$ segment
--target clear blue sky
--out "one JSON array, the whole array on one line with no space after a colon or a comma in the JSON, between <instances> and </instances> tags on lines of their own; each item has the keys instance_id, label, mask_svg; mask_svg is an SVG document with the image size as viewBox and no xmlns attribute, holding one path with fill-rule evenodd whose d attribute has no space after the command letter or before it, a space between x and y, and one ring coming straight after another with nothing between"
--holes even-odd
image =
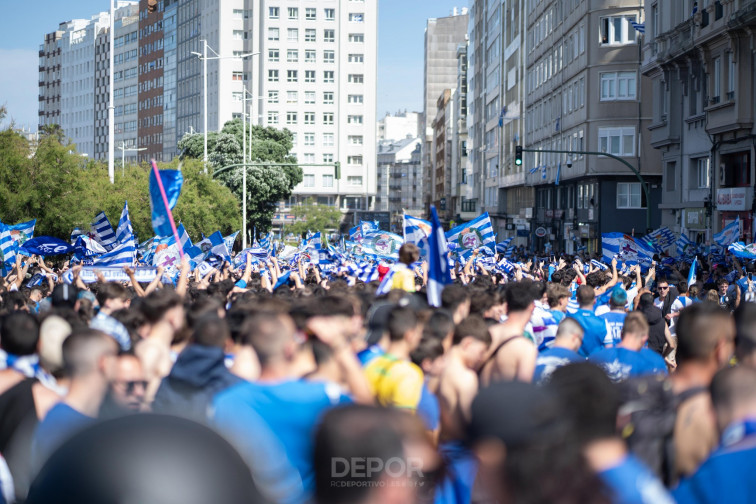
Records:
<instances>
[{"instance_id":1,"label":"clear blue sky","mask_svg":"<svg viewBox=\"0 0 756 504\"><path fill-rule=\"evenodd\" d=\"M109 0L30 0L22 1L2 0L3 14L0 18L0 62L3 70L0 74L0 104L6 103L10 115L19 126L28 126L36 130L38 105L38 48L45 34L54 30L60 22L76 18L88 18L97 12L109 9ZM398 110L421 111L423 87L423 37L427 18L448 16L454 7L467 7L467 0L379 0L378 69L378 118Z\"/></svg>"}]
</instances>

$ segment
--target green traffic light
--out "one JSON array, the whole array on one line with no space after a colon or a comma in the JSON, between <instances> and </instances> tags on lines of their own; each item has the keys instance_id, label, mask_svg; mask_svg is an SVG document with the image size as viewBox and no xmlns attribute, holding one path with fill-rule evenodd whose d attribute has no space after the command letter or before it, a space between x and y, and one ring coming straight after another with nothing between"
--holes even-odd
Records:
<instances>
[{"instance_id":1,"label":"green traffic light","mask_svg":"<svg viewBox=\"0 0 756 504\"><path fill-rule=\"evenodd\" d=\"M515 162L515 164L519 166L522 165L522 159L516 159Z\"/></svg>"}]
</instances>

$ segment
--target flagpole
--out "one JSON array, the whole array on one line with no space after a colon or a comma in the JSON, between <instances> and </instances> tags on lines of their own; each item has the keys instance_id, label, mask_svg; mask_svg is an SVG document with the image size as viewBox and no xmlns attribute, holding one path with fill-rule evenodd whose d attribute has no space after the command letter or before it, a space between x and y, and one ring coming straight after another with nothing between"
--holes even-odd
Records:
<instances>
[{"instance_id":1,"label":"flagpole","mask_svg":"<svg viewBox=\"0 0 756 504\"><path fill-rule=\"evenodd\" d=\"M172 230L180 255L181 260L183 261L184 257L183 247L181 247L180 239L177 230L169 204L167 196L155 161L153 158L151 162L161 195L163 201L168 215Z\"/></svg>"}]
</instances>

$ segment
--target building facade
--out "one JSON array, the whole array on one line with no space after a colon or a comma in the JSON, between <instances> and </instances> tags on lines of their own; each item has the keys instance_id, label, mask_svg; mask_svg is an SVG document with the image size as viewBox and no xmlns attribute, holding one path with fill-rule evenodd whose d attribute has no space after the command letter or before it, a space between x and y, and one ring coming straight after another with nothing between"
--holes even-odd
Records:
<instances>
[{"instance_id":1,"label":"building facade","mask_svg":"<svg viewBox=\"0 0 756 504\"><path fill-rule=\"evenodd\" d=\"M421 216L423 212L422 204L423 200L422 193L421 138L415 137L393 141L387 140L379 143L377 150L377 189L375 211L390 212L391 231L402 235L403 229L403 213L414 216Z\"/></svg>"},{"instance_id":2,"label":"building facade","mask_svg":"<svg viewBox=\"0 0 756 504\"><path fill-rule=\"evenodd\" d=\"M754 30L756 26L756 1L667 2L647 0L645 8L646 29L642 71L652 82L653 117L650 129L652 146L662 155L663 183L661 211L662 223L700 243L710 241L713 234L738 217L741 224L741 236L748 244L753 240L754 224L753 192L754 176L754 106L753 82L756 71L753 58Z\"/></svg>"},{"instance_id":3,"label":"building facade","mask_svg":"<svg viewBox=\"0 0 756 504\"><path fill-rule=\"evenodd\" d=\"M378 142L387 141L396 141L408 138L416 138L421 136L420 123L422 117L421 113L404 111L393 115L388 114L378 121L376 133Z\"/></svg>"},{"instance_id":4,"label":"building facade","mask_svg":"<svg viewBox=\"0 0 756 504\"><path fill-rule=\"evenodd\" d=\"M527 149L605 152L618 156L640 173L640 177L622 162L605 156L538 152L525 154L524 163L527 184L535 187L535 201L532 225L538 233L532 234L534 248L541 251L548 242L556 251L572 252L584 247L590 252L600 250L601 233L616 231L643 234L660 224L659 212L653 211L661 201L661 165L659 152L651 148L652 105L650 80L641 78L639 36L633 24L641 21L643 5L636 0L591 1L585 0L539 2L527 0L526 104L524 145Z\"/></svg>"},{"instance_id":5,"label":"building facade","mask_svg":"<svg viewBox=\"0 0 756 504\"><path fill-rule=\"evenodd\" d=\"M62 47L61 46L62 30L58 30L45 35L44 43L39 46L39 95L38 128L55 124L61 124L61 77L62 73L61 62Z\"/></svg>"}]
</instances>

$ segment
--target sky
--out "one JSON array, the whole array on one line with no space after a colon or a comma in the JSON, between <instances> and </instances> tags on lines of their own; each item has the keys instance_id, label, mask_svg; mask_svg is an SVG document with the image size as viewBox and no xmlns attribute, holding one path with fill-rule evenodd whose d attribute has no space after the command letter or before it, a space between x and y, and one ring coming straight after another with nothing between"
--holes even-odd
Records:
<instances>
[{"instance_id":1,"label":"sky","mask_svg":"<svg viewBox=\"0 0 756 504\"><path fill-rule=\"evenodd\" d=\"M78 18L88 18L98 12L109 9L109 0L0 0L3 14L0 18L0 62L3 70L0 74L0 103L7 106L9 116L20 127L24 126L36 130L38 111L38 49L46 33L55 30L60 22ZM467 0L379 0L378 41L378 77L377 120L388 112L393 113L401 110L422 111L424 30L428 18L449 16L454 7L467 7Z\"/></svg>"}]
</instances>

